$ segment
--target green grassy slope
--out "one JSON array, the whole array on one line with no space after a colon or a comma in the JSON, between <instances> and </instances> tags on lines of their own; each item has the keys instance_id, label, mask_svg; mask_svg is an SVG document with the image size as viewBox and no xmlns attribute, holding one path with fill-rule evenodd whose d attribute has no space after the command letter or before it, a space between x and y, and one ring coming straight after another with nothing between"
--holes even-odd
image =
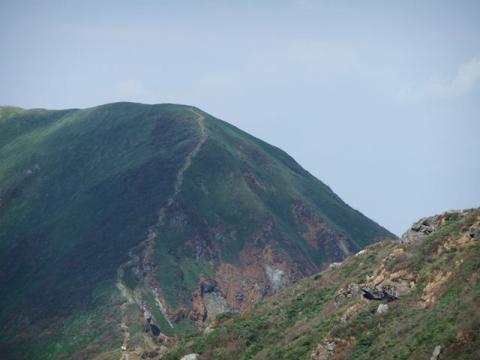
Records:
<instances>
[{"instance_id":1,"label":"green grassy slope","mask_svg":"<svg viewBox=\"0 0 480 360\"><path fill-rule=\"evenodd\" d=\"M284 152L204 113L208 137L191 165L185 173L181 189L172 206L167 209L167 222L157 225L158 213L173 192L177 174L198 142L198 124L190 107L175 105L145 105L129 103L116 103L82 110L75 109L58 111L0 108L0 351L7 358L34 358L89 357L107 350L117 351L121 342L119 306L125 301L115 287L117 268L129 259L128 250L144 241L149 230L155 229L161 235L155 245L156 271L167 305L174 310L188 304L201 276L212 276L221 262L239 263L239 253L248 243L260 247L255 236L269 221L273 229L263 239L281 252L296 258L307 274L342 255L335 246L335 237L340 233L349 250L353 251L391 234L341 201L328 187L309 174ZM321 218L329 232L315 235L320 245L314 248L304 239L305 224L292 214L292 204L300 204L313 220ZM126 281L135 288L135 276L127 274ZM137 332L136 337L141 338L141 326L135 326ZM179 328L191 326L180 321ZM194 244L202 244L199 252ZM220 226L222 233L215 232Z\"/></svg>"},{"instance_id":2,"label":"green grassy slope","mask_svg":"<svg viewBox=\"0 0 480 360\"><path fill-rule=\"evenodd\" d=\"M183 297L187 299L196 287L201 274L209 270L204 267L191 274L195 281L188 281L189 264L197 263L198 250L208 259L212 259L238 264L240 252L255 236L265 223L272 222L272 231L260 240L258 246L271 245L281 254L287 254L298 261L307 275L316 272L327 262L340 260L344 255L336 253L322 244L316 248L304 240L305 225L297 222L292 212L292 204L300 203L326 220L329 227L345 235L349 250L354 253L374 241L396 237L347 205L327 186L307 172L283 151L245 133L229 124L206 115L209 136L201 151L190 168L176 203L169 211L170 218L185 218L189 220L167 224L161 228L162 240L158 250L158 262L164 265L159 268L159 274L164 284L171 284L181 273L187 278L182 289L172 288L166 294L172 305L178 305L176 299ZM208 250L213 247L217 249L209 257ZM180 257L185 260L181 263L173 259ZM193 238L197 246L191 245Z\"/></svg>"},{"instance_id":3,"label":"green grassy slope","mask_svg":"<svg viewBox=\"0 0 480 360\"><path fill-rule=\"evenodd\" d=\"M406 244L388 241L369 246L364 254L351 257L338 266L298 282L279 294L257 304L241 314L226 313L218 317L214 331L208 335L197 334L183 340L165 359L177 359L187 353L199 353L201 359L276 359L325 359L311 354L320 346L326 343L335 344L335 350L327 354L328 359L430 359L436 346L441 346L441 359L477 359L480 346L480 210L473 210L461 216L457 213L447 213L439 217L440 228L424 240ZM346 291L355 284L361 288L375 283L380 287L393 284L399 288L404 281L409 284L410 290L398 293L398 299L391 302L364 299L361 291ZM388 311L383 314L376 314L379 304L388 304Z\"/></svg>"},{"instance_id":4,"label":"green grassy slope","mask_svg":"<svg viewBox=\"0 0 480 360\"><path fill-rule=\"evenodd\" d=\"M2 116L0 122L0 199L0 255L1 321L5 335L10 338L20 331L27 337L36 335L55 320L73 316L82 318L108 301L97 299L96 292L114 293L113 281L118 265L127 259L127 250L144 239L148 228L156 219L158 209L172 190L174 176L194 141L189 115L174 106L145 106L133 104L113 104L85 110L53 111L37 110L17 112L13 115ZM91 329L91 335L86 343L95 338L95 329ZM40 329L29 327L29 323L39 325ZM38 341L42 347L50 340ZM83 324L86 331L91 325Z\"/></svg>"}]
</instances>

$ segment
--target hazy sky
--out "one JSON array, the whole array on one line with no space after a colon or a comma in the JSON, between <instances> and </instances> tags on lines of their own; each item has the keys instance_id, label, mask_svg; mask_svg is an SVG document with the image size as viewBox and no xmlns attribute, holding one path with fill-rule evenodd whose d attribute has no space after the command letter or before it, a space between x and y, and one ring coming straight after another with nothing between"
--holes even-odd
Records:
<instances>
[{"instance_id":1,"label":"hazy sky","mask_svg":"<svg viewBox=\"0 0 480 360\"><path fill-rule=\"evenodd\" d=\"M301 1L159 1L84 1L44 1L0 0L0 104L52 108L87 107L121 100L154 103L172 102L195 105L285 150L313 174L326 183L348 203L399 235L418 218L450 209L480 206L480 1Z\"/></svg>"}]
</instances>

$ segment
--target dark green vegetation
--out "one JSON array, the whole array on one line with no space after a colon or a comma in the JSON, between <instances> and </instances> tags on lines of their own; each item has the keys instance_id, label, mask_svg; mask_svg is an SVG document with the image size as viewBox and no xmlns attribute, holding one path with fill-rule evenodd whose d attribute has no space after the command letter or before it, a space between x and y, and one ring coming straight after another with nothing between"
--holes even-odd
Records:
<instances>
[{"instance_id":1,"label":"dark green vegetation","mask_svg":"<svg viewBox=\"0 0 480 360\"><path fill-rule=\"evenodd\" d=\"M241 314L226 313L217 318L215 330L208 335L197 334L181 341L165 359L179 359L183 354L194 353L201 354L201 359L289 359L293 360L322 359L310 355L318 345L326 341L337 344L329 359L430 359L434 349L438 344L442 347L440 359L479 359L480 341L480 210L476 210L461 218L455 213L447 213L439 218L440 229L422 241L404 244L394 241L388 241L369 246L365 254L347 259L340 267L329 269L312 277L301 280L282 292L260 303ZM399 284L404 280L413 281L414 285L396 300L388 303L388 311L381 315L376 313L378 306L387 302L367 300L353 291L346 297L348 285L370 286L374 283L384 284L393 279L393 284Z\"/></svg>"},{"instance_id":2,"label":"dark green vegetation","mask_svg":"<svg viewBox=\"0 0 480 360\"><path fill-rule=\"evenodd\" d=\"M247 246L262 249L268 245L283 256L296 260L296 272L302 276L310 274L323 266L324 262L343 258L346 252L337 245L338 238L349 252L354 252L373 242L393 235L347 205L326 186L303 169L284 152L204 113L208 137L185 174L179 194L167 212L165 224L157 225L158 213L173 192L178 173L199 140L197 115L187 106L118 103L82 110L77 109L57 111L0 108L0 353L2 359L15 358L44 359L86 357L112 350L118 355L122 341L119 306L125 302L115 286L117 271L120 265L129 259L128 250L142 242L153 226L159 234L155 247L156 274L164 297L172 313L181 306L190 306L192 292L197 288L200 276L212 277L220 263L239 264L239 252ZM137 324L131 327L132 340L140 342L142 327ZM127 272L124 279L127 287L134 288L136 280L134 274ZM193 327L187 318L178 323L178 332ZM318 230L308 242L304 235L312 224ZM132 316L142 317L139 311L132 306Z\"/></svg>"},{"instance_id":3,"label":"dark green vegetation","mask_svg":"<svg viewBox=\"0 0 480 360\"><path fill-rule=\"evenodd\" d=\"M8 351L31 349L43 357L54 348L67 355L95 341L104 343L104 339L97 337L99 331L112 338L118 337L118 315L115 308L103 313L103 305L109 305L110 297L121 303L113 283L118 265L127 258L127 250L144 239L147 226L155 221L158 209L172 191L174 179L182 160L193 145L195 139L190 122L193 114L186 114L174 106L161 106L155 107L126 104L114 104L86 110L47 111L38 110L10 112L0 117L0 269L1 307L0 319L2 344L13 342ZM96 320L110 323L102 330L102 326L92 326L89 317L96 314ZM72 332L66 329L76 323L79 328ZM99 291L104 293L105 300L94 295ZM68 338L62 337L66 330Z\"/></svg>"}]
</instances>

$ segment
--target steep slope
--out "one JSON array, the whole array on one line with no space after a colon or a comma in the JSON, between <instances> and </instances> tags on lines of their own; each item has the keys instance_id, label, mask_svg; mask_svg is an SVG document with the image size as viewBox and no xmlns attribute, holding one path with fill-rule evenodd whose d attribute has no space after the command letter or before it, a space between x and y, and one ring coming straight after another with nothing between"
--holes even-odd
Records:
<instances>
[{"instance_id":1,"label":"steep slope","mask_svg":"<svg viewBox=\"0 0 480 360\"><path fill-rule=\"evenodd\" d=\"M325 185L309 174L285 153L195 108L176 105L151 105L116 103L83 110L46 111L0 108L0 352L11 358L83 358L106 352L114 357L134 358L147 353L155 358L174 340L172 336L206 324L219 313L229 310L240 310L291 282L320 270L330 262L337 261L373 242L393 235L348 206Z\"/></svg>"},{"instance_id":2,"label":"steep slope","mask_svg":"<svg viewBox=\"0 0 480 360\"><path fill-rule=\"evenodd\" d=\"M198 353L200 359L290 359L294 360L387 359L478 359L480 346L480 209L459 212L455 211L420 220L404 236L402 241L385 241L370 246L341 263L313 276L299 281L280 293L259 303L241 314L223 313L204 334L198 334L182 341L165 359L179 359L183 354Z\"/></svg>"}]
</instances>

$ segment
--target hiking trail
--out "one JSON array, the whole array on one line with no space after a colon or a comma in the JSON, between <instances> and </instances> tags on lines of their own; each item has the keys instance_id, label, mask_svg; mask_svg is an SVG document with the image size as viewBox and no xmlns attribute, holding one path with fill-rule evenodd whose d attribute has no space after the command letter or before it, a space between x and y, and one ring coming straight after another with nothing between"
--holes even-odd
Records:
<instances>
[{"instance_id":1,"label":"hiking trail","mask_svg":"<svg viewBox=\"0 0 480 360\"><path fill-rule=\"evenodd\" d=\"M167 209L173 204L182 187L185 172L190 168L193 160L199 153L208 136L204 121L206 117L197 110L193 108L188 109L197 116L195 120L197 124L199 133L199 138L196 145L186 157L176 176L173 192L168 198L165 205L160 209L156 224L150 227L147 238L139 244L131 248L128 252L129 260L119 266L117 270L117 280L116 285L122 296L127 300L120 306L122 317L120 327L123 334L123 340L121 348L122 352L121 360L130 360L130 354L137 358L139 354L129 347L130 343L130 329L128 311L128 307L133 305L141 308L143 303L142 298L142 291L151 291L155 298L157 306L162 313L166 315L165 307L159 298L157 290L148 286L150 277L152 276L150 263L153 258L157 236L158 237L157 227L163 223ZM138 272L142 269L145 275L142 284L136 286L133 290L128 287L124 280L125 272L130 268ZM144 346L151 348L155 343L151 334L144 334ZM173 326L165 315L164 317L172 328ZM142 258L137 253L144 253Z\"/></svg>"}]
</instances>

